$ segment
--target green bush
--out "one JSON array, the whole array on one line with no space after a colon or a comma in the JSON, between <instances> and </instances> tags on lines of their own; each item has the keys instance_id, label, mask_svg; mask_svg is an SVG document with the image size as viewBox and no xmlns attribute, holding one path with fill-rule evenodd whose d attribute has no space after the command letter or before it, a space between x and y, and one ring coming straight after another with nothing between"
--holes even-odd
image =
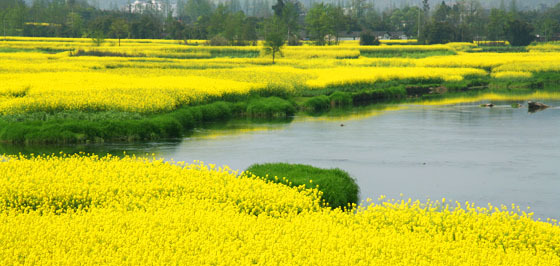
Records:
<instances>
[{"instance_id":1,"label":"green bush","mask_svg":"<svg viewBox=\"0 0 560 266\"><path fill-rule=\"evenodd\" d=\"M348 93L343 92L339 91L335 92L329 96L330 102L331 107L343 107L352 106L352 96Z\"/></svg>"},{"instance_id":2,"label":"green bush","mask_svg":"<svg viewBox=\"0 0 560 266\"><path fill-rule=\"evenodd\" d=\"M365 31L360 34L360 45L380 45L380 41L377 38L372 32L368 31Z\"/></svg>"},{"instance_id":3,"label":"green bush","mask_svg":"<svg viewBox=\"0 0 560 266\"><path fill-rule=\"evenodd\" d=\"M330 104L330 100L328 96L324 95L319 95L321 96L316 96L311 98L306 101L305 101L303 105L305 110L311 112L321 112L329 110L331 105Z\"/></svg>"},{"instance_id":4,"label":"green bush","mask_svg":"<svg viewBox=\"0 0 560 266\"><path fill-rule=\"evenodd\" d=\"M299 164L275 163L267 163L263 164L255 164L249 167L246 171L263 178L274 182L288 185L294 187L304 185L308 188L315 188L318 186L319 191L323 193L322 198L328 206L335 208L344 207L358 202L359 188L354 179L346 172L337 168L335 169L323 169L307 165Z\"/></svg>"},{"instance_id":5,"label":"green bush","mask_svg":"<svg viewBox=\"0 0 560 266\"><path fill-rule=\"evenodd\" d=\"M231 107L229 106L232 105L225 102L215 102L210 104L199 106L201 107L197 107L200 108L202 113L202 118L201 120L205 122L207 121L211 121L224 120L230 118L232 115Z\"/></svg>"},{"instance_id":6,"label":"green bush","mask_svg":"<svg viewBox=\"0 0 560 266\"><path fill-rule=\"evenodd\" d=\"M295 113L295 109L294 104L284 99L278 97L274 97L262 98L261 97L250 100L247 106L247 112L248 116L252 117L261 118L273 118L293 116Z\"/></svg>"}]
</instances>

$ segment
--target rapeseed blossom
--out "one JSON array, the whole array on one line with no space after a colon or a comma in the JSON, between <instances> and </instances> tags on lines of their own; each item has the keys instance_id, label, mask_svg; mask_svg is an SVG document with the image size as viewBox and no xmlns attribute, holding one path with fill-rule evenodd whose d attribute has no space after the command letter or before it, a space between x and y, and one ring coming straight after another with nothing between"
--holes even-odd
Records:
<instances>
[{"instance_id":1,"label":"rapeseed blossom","mask_svg":"<svg viewBox=\"0 0 560 266\"><path fill-rule=\"evenodd\" d=\"M8 114L41 111L54 112L63 110L100 111L110 110L143 113L169 112L181 106L210 101L233 95L245 95L262 90L282 90L294 95L305 90L350 86L357 83L370 84L380 81L405 79L424 80L459 81L472 76L490 76L496 78L530 78L534 72L560 70L560 54L555 44L530 47L530 53L472 53L462 52L474 48L475 44L463 43L454 43L443 45L386 45L366 47L351 41L339 46L312 47L308 46L284 47L285 57L272 66L269 59L259 54L263 47L218 47L198 45L201 41L194 41L189 45L170 40L122 40L120 47L115 40L109 40L100 46L96 46L88 39L8 37L0 46L15 51L0 54L0 114ZM380 54L397 50L405 52L451 52L443 55L417 59L393 57L363 57L362 53ZM127 56L87 56L101 53ZM40 51L54 51L59 53L45 53Z\"/></svg>"},{"instance_id":2,"label":"rapeseed blossom","mask_svg":"<svg viewBox=\"0 0 560 266\"><path fill-rule=\"evenodd\" d=\"M543 222L534 220L515 206L509 210L504 206L477 207L470 203L450 205L439 201L423 203L403 200L387 200L382 197L366 206L355 206L350 210L324 208L319 204L320 193L316 189L292 188L234 171L226 167L218 167L197 162L193 164L135 157L102 157L82 154L70 156L0 156L0 261L1 265L26 264L218 264L226 265L255 264L398 265L560 265L560 227L556 221Z\"/></svg>"}]
</instances>

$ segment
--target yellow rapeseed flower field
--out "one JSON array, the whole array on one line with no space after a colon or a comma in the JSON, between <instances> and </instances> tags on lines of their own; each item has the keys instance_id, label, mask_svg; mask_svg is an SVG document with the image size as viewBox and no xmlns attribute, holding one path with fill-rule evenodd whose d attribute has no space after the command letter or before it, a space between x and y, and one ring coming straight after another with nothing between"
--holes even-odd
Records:
<instances>
[{"instance_id":1,"label":"yellow rapeseed flower field","mask_svg":"<svg viewBox=\"0 0 560 266\"><path fill-rule=\"evenodd\" d=\"M200 41L193 41L186 45L182 42L169 40L122 40L119 47L117 40L108 40L98 47L89 39L7 37L0 46L0 115L26 112L71 110L94 111L112 110L147 113L172 111L180 106L221 98L226 95L245 95L251 92L273 88L293 93L303 90L320 89L335 86L341 87L358 83L371 84L375 82L400 79L458 81L468 76L489 76L497 78L529 78L535 71L560 71L560 54L554 45L536 46L528 53L467 53L476 46L470 43L454 43L443 45L400 45L360 46L353 40L338 46L317 47L313 46L284 47L284 58L279 59L277 64L271 66L270 59L261 53L262 46L232 47L220 47L206 46ZM400 52L413 54L419 51L434 54L426 58L374 57L386 53ZM363 56L372 53L373 57Z\"/></svg>"},{"instance_id":2,"label":"yellow rapeseed flower field","mask_svg":"<svg viewBox=\"0 0 560 266\"><path fill-rule=\"evenodd\" d=\"M385 201L382 196L379 202L365 207L359 206L350 211L320 207L319 192L315 189L292 188L235 172L229 169L201 163L190 164L132 157L119 158L110 156L101 158L82 154L71 156L0 157L0 265L27 264L85 264L142 265L165 264L198 265L202 264L241 265L249 264L382 265L560 265L560 227L556 221L543 222L531 220L531 214L522 213L515 205L509 212L505 206L480 208L470 204L449 204L444 200L424 203L408 201Z\"/></svg>"}]
</instances>

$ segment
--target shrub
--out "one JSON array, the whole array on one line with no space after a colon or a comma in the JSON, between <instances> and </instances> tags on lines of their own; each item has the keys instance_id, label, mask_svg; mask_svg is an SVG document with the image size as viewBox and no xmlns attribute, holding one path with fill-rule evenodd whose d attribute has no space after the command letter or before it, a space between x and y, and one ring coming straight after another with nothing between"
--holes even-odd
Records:
<instances>
[{"instance_id":1,"label":"shrub","mask_svg":"<svg viewBox=\"0 0 560 266\"><path fill-rule=\"evenodd\" d=\"M363 31L360 35L360 45L380 45L380 42L375 35L371 32L367 31Z\"/></svg>"},{"instance_id":2,"label":"shrub","mask_svg":"<svg viewBox=\"0 0 560 266\"><path fill-rule=\"evenodd\" d=\"M229 118L232 116L232 112L229 104L225 102L216 102L214 103L200 106L202 114L202 122L211 121L224 120Z\"/></svg>"},{"instance_id":3,"label":"shrub","mask_svg":"<svg viewBox=\"0 0 560 266\"><path fill-rule=\"evenodd\" d=\"M277 97L269 97L267 98L256 98L250 101L247 107L247 114L252 117L266 117L268 118L293 116L295 113L295 109L294 105L290 102L284 99Z\"/></svg>"},{"instance_id":4,"label":"shrub","mask_svg":"<svg viewBox=\"0 0 560 266\"><path fill-rule=\"evenodd\" d=\"M213 36L208 42L209 45L214 46L226 46L230 45L229 41L224 37L222 35L218 34L218 35Z\"/></svg>"},{"instance_id":5,"label":"shrub","mask_svg":"<svg viewBox=\"0 0 560 266\"><path fill-rule=\"evenodd\" d=\"M320 112L328 110L330 107L330 101L329 97L324 95L319 95L321 96L316 96L309 99L304 103L304 107L306 111L313 112Z\"/></svg>"},{"instance_id":6,"label":"shrub","mask_svg":"<svg viewBox=\"0 0 560 266\"><path fill-rule=\"evenodd\" d=\"M340 107L351 106L352 104L352 96L348 93L343 92L339 91L335 92L329 96L330 102L331 107Z\"/></svg>"}]
</instances>

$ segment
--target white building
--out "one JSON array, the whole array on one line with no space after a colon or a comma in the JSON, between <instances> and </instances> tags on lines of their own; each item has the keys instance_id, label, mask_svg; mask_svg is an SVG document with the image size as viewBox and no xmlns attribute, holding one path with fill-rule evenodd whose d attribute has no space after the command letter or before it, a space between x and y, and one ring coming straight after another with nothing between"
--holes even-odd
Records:
<instances>
[{"instance_id":1,"label":"white building","mask_svg":"<svg viewBox=\"0 0 560 266\"><path fill-rule=\"evenodd\" d=\"M124 7L125 11L132 13L158 12L162 12L166 13L172 11L175 9L172 4L171 6L169 3L165 3L160 1L152 0L137 0L129 4Z\"/></svg>"}]
</instances>

